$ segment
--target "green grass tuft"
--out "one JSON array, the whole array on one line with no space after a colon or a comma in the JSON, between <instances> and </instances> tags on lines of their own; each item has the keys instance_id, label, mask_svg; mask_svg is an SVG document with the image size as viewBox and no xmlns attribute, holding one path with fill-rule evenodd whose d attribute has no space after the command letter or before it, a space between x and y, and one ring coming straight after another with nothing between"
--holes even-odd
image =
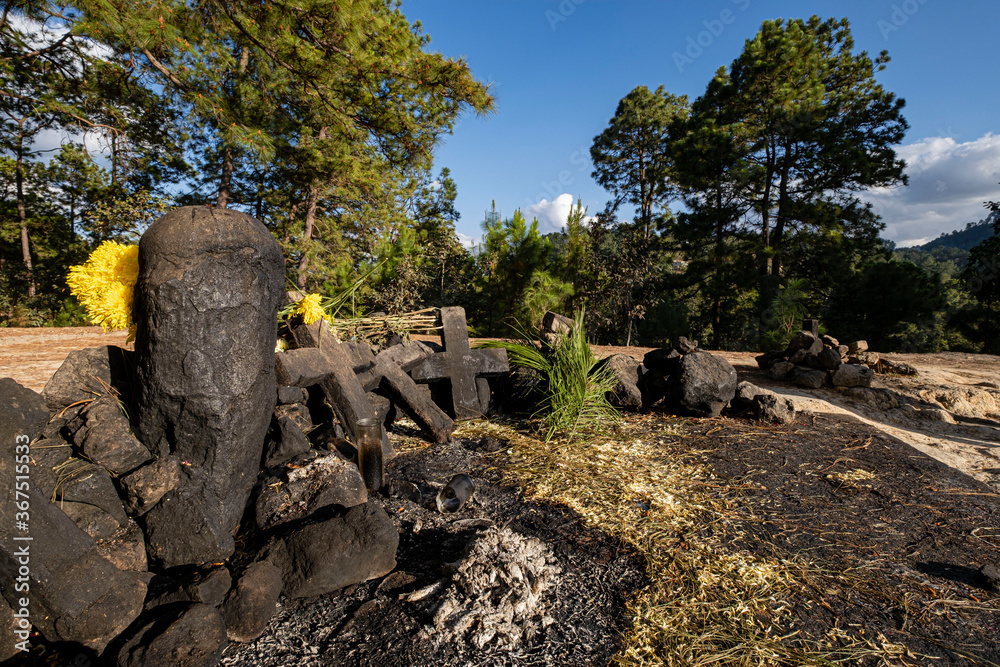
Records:
<instances>
[{"instance_id":1,"label":"green grass tuft","mask_svg":"<svg viewBox=\"0 0 1000 667\"><path fill-rule=\"evenodd\" d=\"M506 349L511 364L536 371L542 376L544 397L535 416L543 418L547 424L546 443L556 434L564 432L570 439L579 431L607 421L618 422L621 415L607 400L607 394L615 389L616 381L611 370L605 366L595 369L598 362L587 342L582 311L576 314L573 332L564 336L552 353L545 354L525 336L523 341L488 341L482 346Z\"/></svg>"}]
</instances>

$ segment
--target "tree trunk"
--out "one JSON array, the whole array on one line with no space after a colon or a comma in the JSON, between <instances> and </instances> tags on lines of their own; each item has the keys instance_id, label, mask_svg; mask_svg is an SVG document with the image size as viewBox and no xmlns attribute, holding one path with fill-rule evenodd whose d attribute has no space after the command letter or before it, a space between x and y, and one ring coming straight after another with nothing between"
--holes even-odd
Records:
<instances>
[{"instance_id":1,"label":"tree trunk","mask_svg":"<svg viewBox=\"0 0 1000 667\"><path fill-rule=\"evenodd\" d=\"M308 260L307 249L313 235L319 196L319 183L315 181L310 185L307 197L307 206L303 236L303 246L298 265L297 285L300 290L304 291L306 284L306 270L308 266ZM317 140L324 140L327 136L327 127L320 127Z\"/></svg>"},{"instance_id":2,"label":"tree trunk","mask_svg":"<svg viewBox=\"0 0 1000 667\"><path fill-rule=\"evenodd\" d=\"M712 308L712 316L713 328L712 343L713 349L720 350L721 346L720 330L721 326L721 306L722 282L720 275L722 267L724 236L724 222L721 216L722 208L722 201L721 190L716 189L716 219L714 257L715 269L714 280L715 284Z\"/></svg>"},{"instance_id":3,"label":"tree trunk","mask_svg":"<svg viewBox=\"0 0 1000 667\"><path fill-rule=\"evenodd\" d=\"M28 298L34 298L36 293L31 255L23 188L23 118L19 125L19 130L17 138L17 154L15 174L16 186L17 207L20 226L20 234L22 257L28 280L28 287L27 294Z\"/></svg>"},{"instance_id":4,"label":"tree trunk","mask_svg":"<svg viewBox=\"0 0 1000 667\"><path fill-rule=\"evenodd\" d=\"M773 251L773 259L770 274L774 277L780 276L782 261L781 253L783 242L783 234L787 218L789 166L786 148L786 161L782 168L779 184L779 198L773 237L771 243Z\"/></svg>"},{"instance_id":5,"label":"tree trunk","mask_svg":"<svg viewBox=\"0 0 1000 667\"><path fill-rule=\"evenodd\" d=\"M233 166L233 153L231 147L225 146L224 150L218 195L216 206L221 209L226 209L227 207L231 192L231 186Z\"/></svg>"}]
</instances>

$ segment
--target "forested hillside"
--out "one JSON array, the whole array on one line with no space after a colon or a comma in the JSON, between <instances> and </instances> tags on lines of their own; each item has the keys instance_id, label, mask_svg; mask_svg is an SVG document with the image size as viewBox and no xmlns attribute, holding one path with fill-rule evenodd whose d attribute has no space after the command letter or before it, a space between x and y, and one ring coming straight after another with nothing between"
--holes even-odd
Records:
<instances>
[{"instance_id":1,"label":"forested hillside","mask_svg":"<svg viewBox=\"0 0 1000 667\"><path fill-rule=\"evenodd\" d=\"M916 247L924 251L929 251L939 248L955 248L967 251L980 244L993 234L993 224L997 222L998 216L997 212L992 212L986 218L975 223L967 223L965 227L948 233L942 233L938 238Z\"/></svg>"},{"instance_id":2,"label":"forested hillside","mask_svg":"<svg viewBox=\"0 0 1000 667\"><path fill-rule=\"evenodd\" d=\"M106 3L78 0L68 3L10 3L0 22L0 156L0 323L8 327L87 323L65 284L66 273L103 240L135 241L146 225L171 206L186 204L239 208L264 222L284 248L289 287L333 296L370 272L353 302L356 312L403 312L427 306L464 305L476 334L497 335L535 326L545 310L583 310L594 342L656 345L684 334L714 348L763 349L781 346L803 317L818 317L833 336L868 339L877 349L914 351L952 349L996 351L996 219L931 243L962 237L970 260L945 250L892 252L880 236L885 226L859 194L868 188L905 184L904 165L894 151L907 131L903 102L877 82L890 57L856 51L847 19L768 20L746 41L742 54L717 72L697 99L639 85L620 100L607 99L609 122L590 143L594 178L609 194L603 211L572 210L562 232L545 238L524 214L485 202L481 244L471 253L457 241L456 182L445 165L434 164L434 148L462 113L494 113L492 92L465 64L431 51L428 36L390 0L297 3L294 12L247 0L225 3ZM43 152L55 132L64 137L60 149Z\"/></svg>"}]
</instances>

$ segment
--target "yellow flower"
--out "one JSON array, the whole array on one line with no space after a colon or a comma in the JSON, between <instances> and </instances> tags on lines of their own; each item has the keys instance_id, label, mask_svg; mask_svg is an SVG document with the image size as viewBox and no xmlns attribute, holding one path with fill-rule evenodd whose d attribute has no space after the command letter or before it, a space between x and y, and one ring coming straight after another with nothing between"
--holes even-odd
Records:
<instances>
[{"instance_id":1,"label":"yellow flower","mask_svg":"<svg viewBox=\"0 0 1000 667\"><path fill-rule=\"evenodd\" d=\"M132 328L132 310L135 284L138 274L138 246L121 244L113 241L105 241L93 252L84 264L71 266L67 280L70 291L87 310L93 324L101 326L106 331Z\"/></svg>"},{"instance_id":2,"label":"yellow flower","mask_svg":"<svg viewBox=\"0 0 1000 667\"><path fill-rule=\"evenodd\" d=\"M326 319L329 323L330 318L321 304L321 296L318 294L309 294L300 300L293 314L301 316L304 324L311 324L321 319Z\"/></svg>"}]
</instances>

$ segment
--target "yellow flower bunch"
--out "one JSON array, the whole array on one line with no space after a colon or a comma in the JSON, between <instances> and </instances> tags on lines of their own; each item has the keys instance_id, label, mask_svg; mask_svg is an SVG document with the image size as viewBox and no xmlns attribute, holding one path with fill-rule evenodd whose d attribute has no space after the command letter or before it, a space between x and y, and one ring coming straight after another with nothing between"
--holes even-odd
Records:
<instances>
[{"instance_id":1,"label":"yellow flower bunch","mask_svg":"<svg viewBox=\"0 0 1000 667\"><path fill-rule=\"evenodd\" d=\"M71 266L67 280L70 291L85 308L93 324L102 326L105 331L131 328L134 287L138 274L138 246L121 244L113 241L105 241L93 252L84 264Z\"/></svg>"},{"instance_id":2,"label":"yellow flower bunch","mask_svg":"<svg viewBox=\"0 0 1000 667\"><path fill-rule=\"evenodd\" d=\"M297 305L291 314L301 316L304 324L308 325L322 319L332 322L331 318L321 302L322 296L314 293L303 297L297 304Z\"/></svg>"}]
</instances>

